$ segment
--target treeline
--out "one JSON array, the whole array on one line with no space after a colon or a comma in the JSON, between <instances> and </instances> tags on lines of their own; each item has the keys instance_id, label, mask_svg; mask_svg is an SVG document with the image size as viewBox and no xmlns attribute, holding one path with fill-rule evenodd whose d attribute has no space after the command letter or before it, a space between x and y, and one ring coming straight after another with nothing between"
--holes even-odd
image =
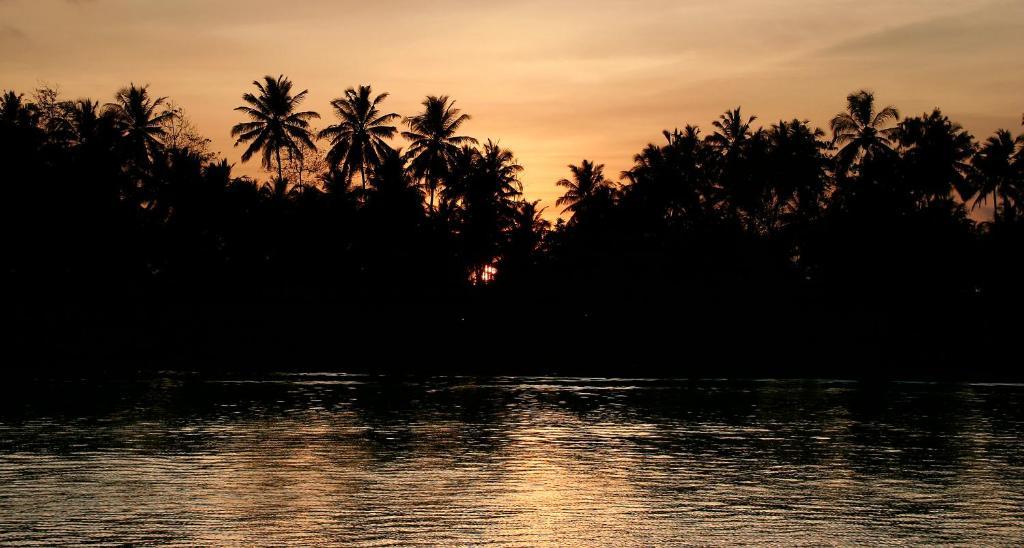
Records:
<instances>
[{"instance_id":1,"label":"treeline","mask_svg":"<svg viewBox=\"0 0 1024 548\"><path fill-rule=\"evenodd\" d=\"M28 96L8 91L0 100L4 295L11 305L6 332L19 348L52 359L115 357L138 359L321 355L434 356L488 367L498 362L591 370L654 364L659 372L759 370L784 360L824 375L849 371L838 364L878 371L878 364L912 364L932 373L996 367L1020 329L1024 195L1024 138L1003 129L980 142L938 110L905 118L864 90L851 95L826 132L798 119L759 126L738 108L727 111L705 132L694 126L664 132L664 141L646 146L618 178L587 159L570 167L555 207L569 219L552 226L542 218L542 204L525 200L513 152L463 134L468 119L449 97L427 97L420 112L404 118L385 109L387 96L364 86L349 89L331 103L333 114L321 131L288 78L267 76L243 96L233 133L246 161L257 158L270 175L266 183L234 175L176 105L132 84L104 105L89 99L66 101L49 88ZM992 221L976 223L968 213L984 204L993 208Z\"/></svg>"}]
</instances>

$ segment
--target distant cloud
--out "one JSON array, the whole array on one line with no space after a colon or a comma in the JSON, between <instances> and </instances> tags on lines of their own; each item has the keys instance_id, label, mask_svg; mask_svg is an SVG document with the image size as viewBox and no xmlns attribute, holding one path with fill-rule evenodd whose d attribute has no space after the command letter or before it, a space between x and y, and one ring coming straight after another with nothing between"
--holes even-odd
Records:
<instances>
[{"instance_id":1,"label":"distant cloud","mask_svg":"<svg viewBox=\"0 0 1024 548\"><path fill-rule=\"evenodd\" d=\"M956 54L975 57L981 52L990 51L995 47L1006 46L1020 47L1023 43L1021 37L1024 32L1024 4L1005 4L999 3L970 13L953 16L940 17L873 32L828 47L822 53L826 55L866 54L891 56L897 54L914 53L934 56Z\"/></svg>"},{"instance_id":2,"label":"distant cloud","mask_svg":"<svg viewBox=\"0 0 1024 548\"><path fill-rule=\"evenodd\" d=\"M22 40L28 38L25 32L18 28L8 24L5 24L0 26L0 42L3 42L17 40ZM1 1L10 1L8 0L0 0Z\"/></svg>"}]
</instances>

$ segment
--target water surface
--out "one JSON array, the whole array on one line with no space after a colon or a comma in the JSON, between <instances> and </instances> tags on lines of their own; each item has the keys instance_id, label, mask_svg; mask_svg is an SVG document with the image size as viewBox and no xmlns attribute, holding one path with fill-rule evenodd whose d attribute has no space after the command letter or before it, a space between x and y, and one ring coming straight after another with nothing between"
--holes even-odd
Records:
<instances>
[{"instance_id":1,"label":"water surface","mask_svg":"<svg viewBox=\"0 0 1024 548\"><path fill-rule=\"evenodd\" d=\"M352 546L464 544L528 545L819 544L1021 544L1024 529L1024 385L949 384L868 384L833 381L746 381L556 378L447 378L387 379L341 374L283 374L217 377L169 373L132 380L108 378L11 381L0 392L0 544L51 545L111 544L220 545L342 544Z\"/></svg>"}]
</instances>

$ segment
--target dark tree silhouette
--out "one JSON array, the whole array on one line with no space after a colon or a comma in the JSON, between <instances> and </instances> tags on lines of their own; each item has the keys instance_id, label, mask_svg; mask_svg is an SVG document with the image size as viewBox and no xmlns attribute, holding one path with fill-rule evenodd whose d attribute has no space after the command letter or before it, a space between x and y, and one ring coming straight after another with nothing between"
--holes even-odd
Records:
<instances>
[{"instance_id":1,"label":"dark tree silhouette","mask_svg":"<svg viewBox=\"0 0 1024 548\"><path fill-rule=\"evenodd\" d=\"M428 96L423 103L423 113L404 119L410 130L402 132L402 136L411 142L407 154L410 159L415 175L423 180L429 194L429 209L433 213L435 195L438 187L447 175L449 162L462 145L478 143L474 138L457 134L463 124L471 118L468 114L463 114L447 96Z\"/></svg>"},{"instance_id":2,"label":"dark tree silhouette","mask_svg":"<svg viewBox=\"0 0 1024 548\"><path fill-rule=\"evenodd\" d=\"M282 75L276 78L264 76L264 82L254 81L258 94L246 93L242 97L247 104L234 109L247 115L251 121L237 124L232 128L231 135L237 138L236 146L245 143L249 144L242 156L242 161L246 162L254 155L261 152L263 169L270 170L276 160L279 195L283 194L284 186L281 150L301 155L300 144L315 149L310 130L309 120L319 118L317 112L297 110L308 94L308 89L292 95L292 82Z\"/></svg>"},{"instance_id":3,"label":"dark tree silhouette","mask_svg":"<svg viewBox=\"0 0 1024 548\"><path fill-rule=\"evenodd\" d=\"M595 164L591 161L584 159L580 165L568 165L571 175L571 179L563 178L556 182L557 186L565 188L565 193L556 200L555 207L564 207L563 212L572 212L574 218L587 208L589 204L604 192L608 192L612 187L613 183L604 177L604 164Z\"/></svg>"},{"instance_id":4,"label":"dark tree silhouette","mask_svg":"<svg viewBox=\"0 0 1024 548\"><path fill-rule=\"evenodd\" d=\"M1013 197L1019 197L1024 185L1022 186L1021 153L1017 150L1022 138L1014 139L1009 130L998 130L995 135L989 137L979 148L973 162L976 172L971 190L967 191L965 199L975 198L973 208L987 202L988 196L992 197L994 222L1000 221L1001 212L1004 219L1013 213L1014 206Z\"/></svg>"},{"instance_id":5,"label":"dark tree silhouette","mask_svg":"<svg viewBox=\"0 0 1024 548\"><path fill-rule=\"evenodd\" d=\"M364 85L331 102L339 120L319 135L331 141L323 159L315 148L309 124L316 113L298 111L304 98L284 76L263 79L239 110L250 118L232 129L246 161L258 153L270 175L265 181L234 176L230 163L211 155L181 108L132 84L103 109L93 100L64 101L49 87L27 97L12 91L0 95L0 166L4 166L4 200L0 201L0 278L13 346L77 362L79 356L173 359L217 353L228 361L275 359L319 350L343 360L392 348L444 348L446 357L469 357L485 373L502 342L540 321L538 311L556 306L563 316L555 331L533 329L548 342L572 347L572 363L648 363L659 348L708 355L716 362L760 363L769 355L818 375L840 374L833 362L848 362L855 377L881 363L923 363L927 372L975 362L970 345L928 343L955 325L960 336L986 347L1004 343L1019 332L1024 301L1018 286L1024 275L1024 139L1001 130L981 144L938 109L897 122L895 108L876 108L870 92L853 93L832 124L834 143L805 120L783 120L762 128L738 108L724 112L706 138L693 124L661 133L664 138L641 149L616 184L605 178L604 166L585 160L560 181L556 208L573 216L551 227L542 202L523 198L522 167L509 149L461 135L467 119L447 97L428 97L420 114L407 119L408 151L389 147L397 115L379 111L385 96ZM996 222L975 222L967 213L992 198ZM690 374L689 364L659 361L659 373ZM517 364L537 361L527 350Z\"/></svg>"},{"instance_id":6,"label":"dark tree silhouette","mask_svg":"<svg viewBox=\"0 0 1024 548\"><path fill-rule=\"evenodd\" d=\"M371 87L367 85L347 89L343 97L332 100L331 104L340 123L329 126L318 133L318 139L329 139L330 147L327 156L328 162L336 168L341 165L350 174L359 173L363 190L366 191L367 175L367 168L372 169L378 165L388 146L386 140L392 138L397 132L397 128L389 123L401 117L395 113L380 113L378 106L389 96L386 92L373 97Z\"/></svg>"},{"instance_id":7,"label":"dark tree silhouette","mask_svg":"<svg viewBox=\"0 0 1024 548\"><path fill-rule=\"evenodd\" d=\"M948 199L954 188L964 200L970 192L968 183L971 169L970 161L974 152L974 138L961 127L943 115L938 108L929 114L924 114L919 117L905 119L897 128L896 138L903 151L904 163L911 190L926 200Z\"/></svg>"},{"instance_id":8,"label":"dark tree silhouette","mask_svg":"<svg viewBox=\"0 0 1024 548\"><path fill-rule=\"evenodd\" d=\"M830 185L827 168L829 159L826 154L831 145L823 140L825 133L819 128L811 128L807 121L793 120L789 122L781 121L771 126L766 133L767 142L769 147L767 177L771 195L770 209L774 225L783 220L782 215L788 216L789 221L796 222L798 217L803 216L805 221L819 215L825 197Z\"/></svg>"},{"instance_id":9,"label":"dark tree silhouette","mask_svg":"<svg viewBox=\"0 0 1024 548\"><path fill-rule=\"evenodd\" d=\"M153 98L149 95L148 86L138 87L134 84L122 89L116 94L114 102L108 103L105 107L115 119L119 129L122 131L133 158L141 166L147 166L154 161L157 154L162 150L163 144L161 140L164 135L163 122L175 114L166 109L166 97Z\"/></svg>"},{"instance_id":10,"label":"dark tree silhouette","mask_svg":"<svg viewBox=\"0 0 1024 548\"><path fill-rule=\"evenodd\" d=\"M885 127L887 123L896 122L900 112L890 105L876 110L874 93L862 90L848 96L846 112L837 114L830 122L834 143L839 149L835 156L840 174L844 174L859 163L869 162L878 157L887 157L891 152L898 129L894 127Z\"/></svg>"},{"instance_id":11,"label":"dark tree silhouette","mask_svg":"<svg viewBox=\"0 0 1024 548\"><path fill-rule=\"evenodd\" d=\"M28 104L24 101L24 95L15 93L14 91L5 91L0 98L0 122L10 128L30 128L35 126L36 111L34 105Z\"/></svg>"}]
</instances>

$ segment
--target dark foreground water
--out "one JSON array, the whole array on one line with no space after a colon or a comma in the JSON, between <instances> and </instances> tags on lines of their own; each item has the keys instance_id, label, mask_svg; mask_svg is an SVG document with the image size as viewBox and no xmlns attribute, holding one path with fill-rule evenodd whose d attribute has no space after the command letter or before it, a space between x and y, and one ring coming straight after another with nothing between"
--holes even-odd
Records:
<instances>
[{"instance_id":1,"label":"dark foreground water","mask_svg":"<svg viewBox=\"0 0 1024 548\"><path fill-rule=\"evenodd\" d=\"M0 392L0 544L44 546L97 543L220 545L341 544L351 546L465 544L539 545L800 544L920 544L1021 545L1024 532L1024 385L874 384L826 381L683 381L571 378L436 378L398 381L334 374L285 374L246 378L169 374L138 380L9 381Z\"/></svg>"}]
</instances>

